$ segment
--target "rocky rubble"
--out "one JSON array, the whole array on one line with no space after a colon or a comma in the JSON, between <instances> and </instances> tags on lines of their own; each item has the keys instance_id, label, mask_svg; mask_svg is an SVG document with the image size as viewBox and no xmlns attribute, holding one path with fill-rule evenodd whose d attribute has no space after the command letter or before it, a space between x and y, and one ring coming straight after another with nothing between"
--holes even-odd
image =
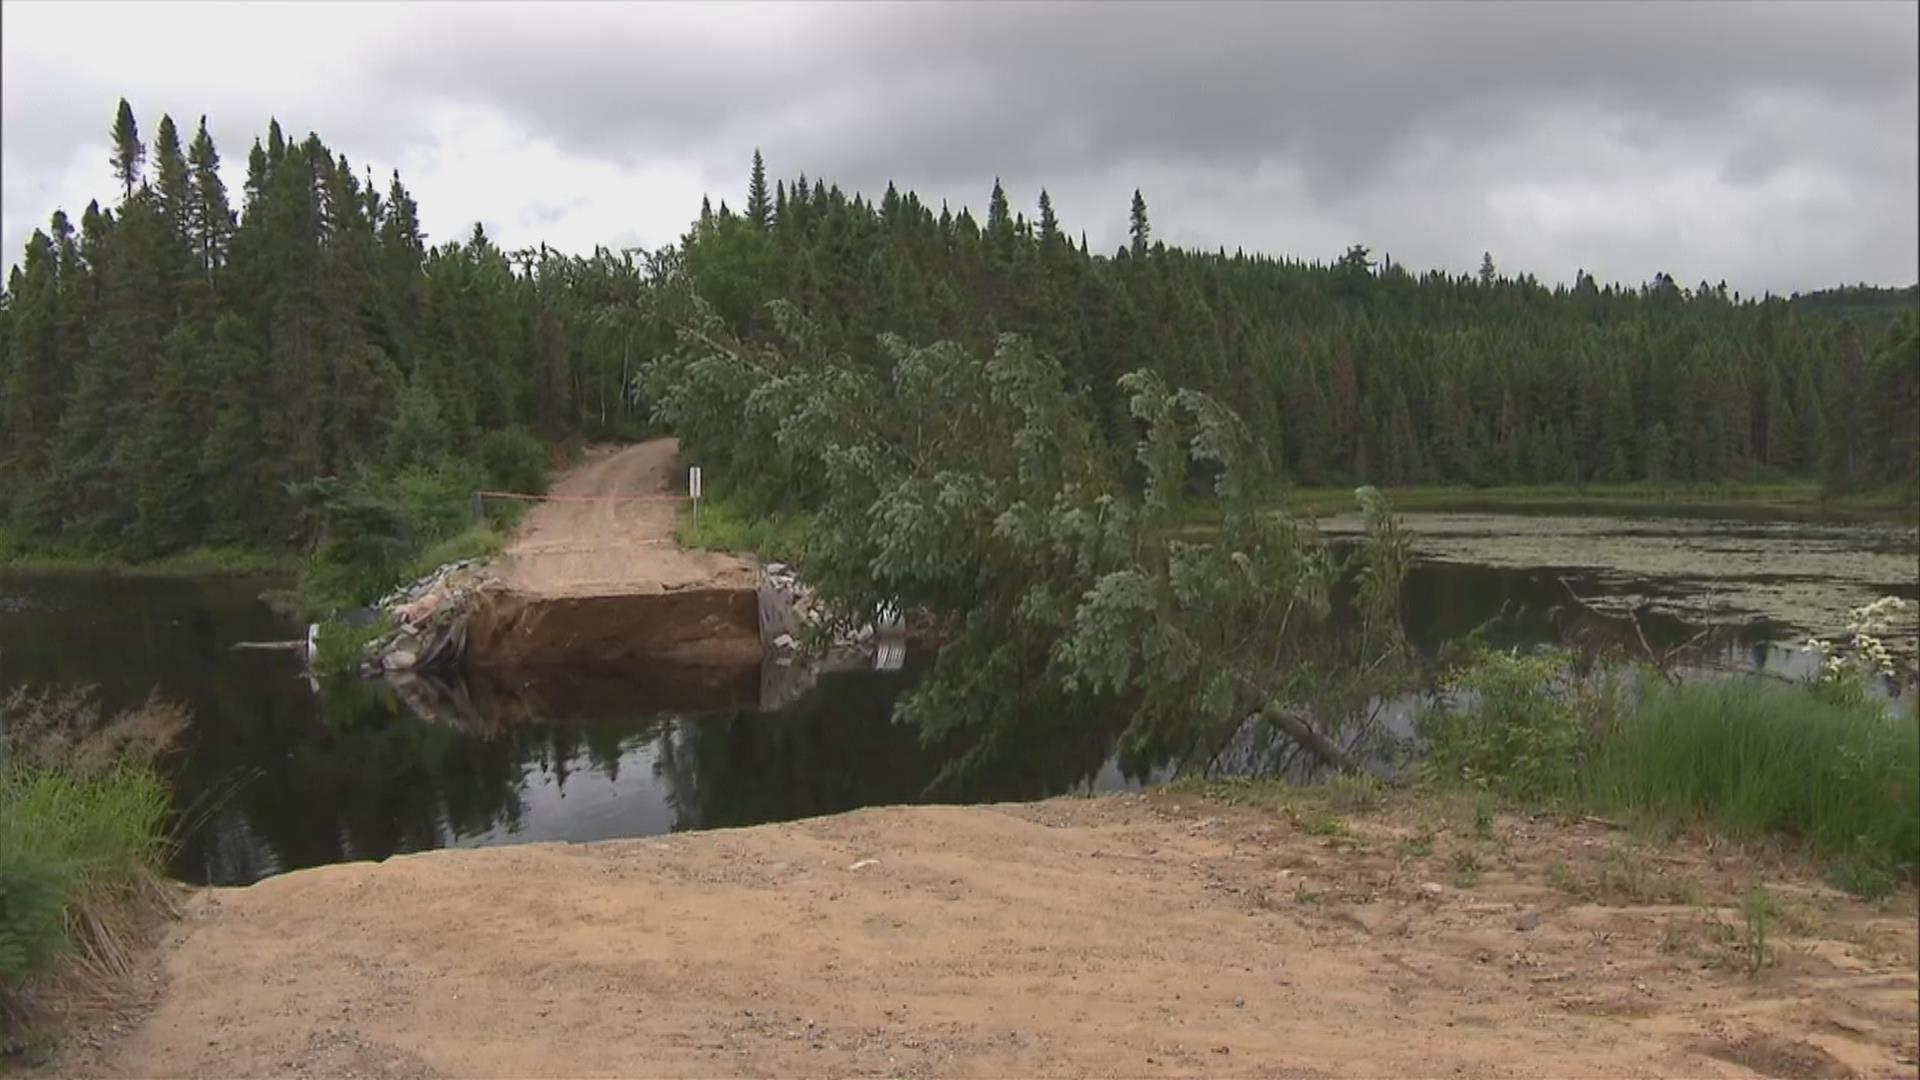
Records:
<instances>
[{"instance_id":1,"label":"rocky rubble","mask_svg":"<svg viewBox=\"0 0 1920 1080\"><path fill-rule=\"evenodd\" d=\"M791 664L803 643L817 636L820 629L831 621L831 616L812 588L805 584L791 566L776 561L763 566L765 589L778 599L774 605L763 604L763 632L770 656L776 664ZM836 635L826 646L822 662L831 667L855 666L849 660L872 657L876 668L891 670L898 668L905 657L899 617L884 611L879 619ZM790 619L767 615L769 609L790 611Z\"/></svg>"},{"instance_id":2,"label":"rocky rubble","mask_svg":"<svg viewBox=\"0 0 1920 1080\"><path fill-rule=\"evenodd\" d=\"M391 623L392 629L368 644L365 675L435 667L459 660L464 649L466 620L480 597L501 584L494 576L486 572L486 559L469 559L446 564L412 584L398 588L379 600L374 609Z\"/></svg>"}]
</instances>

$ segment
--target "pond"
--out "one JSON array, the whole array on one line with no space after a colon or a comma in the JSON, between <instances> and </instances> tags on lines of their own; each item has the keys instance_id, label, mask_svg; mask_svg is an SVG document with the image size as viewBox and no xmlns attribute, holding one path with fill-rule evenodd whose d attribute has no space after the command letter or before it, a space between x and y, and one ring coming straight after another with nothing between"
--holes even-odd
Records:
<instances>
[{"instance_id":1,"label":"pond","mask_svg":"<svg viewBox=\"0 0 1920 1080\"><path fill-rule=\"evenodd\" d=\"M290 653L234 651L235 642L295 638L302 632L257 599L275 581L153 579L62 574L0 577L0 686L94 684L109 710L138 704L153 692L190 706L195 720L169 763L183 827L172 873L193 883L242 884L294 868L436 848L554 840L580 841L775 821L921 799L946 759L890 714L915 672L830 674L779 710L758 713L736 701L715 706L656 672L587 679L572 671L504 695L445 688L462 710L433 710L376 682L315 691ZM1406 586L1406 613L1415 644L1430 649L1502 615L1491 635L1498 644L1559 639L1585 611L1570 594L1603 611L1635 610L1657 648L1685 641L1707 620L1727 624L1716 654L1721 665L1804 675L1810 662L1789 643L1835 628L1846 607L1884 593L1916 597L1913 532L1875 528L1456 515L1412 515L1421 557ZM1112 757L1109 732L1051 733L995 775L974 776L941 797L961 801L1016 799L1136 786L1160 775L1148 767L1123 770Z\"/></svg>"}]
</instances>

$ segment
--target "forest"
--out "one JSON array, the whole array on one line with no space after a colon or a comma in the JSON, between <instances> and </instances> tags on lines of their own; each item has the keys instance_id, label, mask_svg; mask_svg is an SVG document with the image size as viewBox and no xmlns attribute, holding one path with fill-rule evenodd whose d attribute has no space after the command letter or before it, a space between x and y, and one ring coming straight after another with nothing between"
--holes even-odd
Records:
<instances>
[{"instance_id":1,"label":"forest","mask_svg":"<svg viewBox=\"0 0 1920 1080\"><path fill-rule=\"evenodd\" d=\"M1292 484L1676 483L1816 478L1830 492L1913 485L1920 474L1920 327L1913 290L1842 289L1801 298L1743 297L1716 283L1686 287L1662 272L1631 288L1579 273L1571 287L1504 272L1487 253L1475 275L1413 270L1358 244L1326 261L1170 247L1155 239L1145 197L1133 196L1128 245L1098 253L1057 218L1043 190L1030 217L996 184L982 219L889 188L876 200L803 175L773 181L756 151L741 208L705 203L679 243L651 252L503 250L477 226L463 239L429 238L398 174L382 185L313 135L293 142L274 121L251 146L237 207L204 117L191 133L162 116L149 143L124 100L111 126L114 197L34 231L0 298L0 525L15 545L146 558L197 546L312 551L352 533L352 558L415 547L459 528L476 487L537 488L551 447L566 440L629 437L649 429L660 389L640 377L687 329L683 305L661 301L664 285L685 286L742 342L773 341L782 333L772 301L806 321L814 346L874 374L897 362L886 336L987 354L1012 334L1046 357L1093 420L1089 452L1124 463L1140 433L1120 377L1136 370L1232 404ZM811 497L777 469L743 475L775 506Z\"/></svg>"}]
</instances>

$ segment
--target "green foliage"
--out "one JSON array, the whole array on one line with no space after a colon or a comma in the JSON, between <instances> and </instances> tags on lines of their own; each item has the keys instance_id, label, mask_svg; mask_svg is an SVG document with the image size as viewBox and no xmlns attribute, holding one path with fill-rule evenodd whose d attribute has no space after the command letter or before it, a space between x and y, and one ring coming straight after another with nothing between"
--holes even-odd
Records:
<instances>
[{"instance_id":1,"label":"green foliage","mask_svg":"<svg viewBox=\"0 0 1920 1080\"><path fill-rule=\"evenodd\" d=\"M1910 876L1920 867L1920 723L1911 711L1892 713L1880 702L1837 704L1804 687L1773 684L1755 678L1652 687L1604 729L1577 791L1584 803L1616 813L1710 823L1737 835L1782 834L1799 838L1823 855L1891 866Z\"/></svg>"},{"instance_id":2,"label":"green foliage","mask_svg":"<svg viewBox=\"0 0 1920 1080\"><path fill-rule=\"evenodd\" d=\"M108 909L121 902L159 869L166 852L167 792L148 762L185 724L184 712L159 703L103 721L86 693L36 694L17 691L0 698L0 1017L12 1021L24 983L76 945L95 952L112 945L102 940Z\"/></svg>"},{"instance_id":3,"label":"green foliage","mask_svg":"<svg viewBox=\"0 0 1920 1080\"><path fill-rule=\"evenodd\" d=\"M546 492L551 456L548 448L530 432L522 428L512 427L488 432L479 438L475 453L487 482L493 489L524 494L540 494Z\"/></svg>"},{"instance_id":4,"label":"green foliage","mask_svg":"<svg viewBox=\"0 0 1920 1080\"><path fill-rule=\"evenodd\" d=\"M1486 652L1450 673L1442 689L1448 699L1422 713L1417 726L1429 749L1422 768L1442 783L1460 783L1522 799L1554 798L1570 789L1583 769L1582 755L1590 747L1593 712L1583 691L1589 685L1567 677L1570 657L1558 651L1533 654Z\"/></svg>"},{"instance_id":5,"label":"green foliage","mask_svg":"<svg viewBox=\"0 0 1920 1080\"><path fill-rule=\"evenodd\" d=\"M804 513L756 515L744 509L739 500L727 498L704 498L697 513L683 513L675 540L684 547L728 552L756 554L766 560L792 563L803 560L812 517Z\"/></svg>"},{"instance_id":6,"label":"green foliage","mask_svg":"<svg viewBox=\"0 0 1920 1080\"><path fill-rule=\"evenodd\" d=\"M339 620L328 620L320 624L316 637L312 668L320 678L330 680L344 679L357 675L367 658L367 647L393 627L390 621L383 617L363 626L351 626Z\"/></svg>"},{"instance_id":7,"label":"green foliage","mask_svg":"<svg viewBox=\"0 0 1920 1080\"><path fill-rule=\"evenodd\" d=\"M66 889L61 867L52 860L32 857L24 851L10 848L0 849L0 986L20 984L29 975L45 969L66 945L64 901ZM8 797L0 788L0 798Z\"/></svg>"},{"instance_id":8,"label":"green foliage","mask_svg":"<svg viewBox=\"0 0 1920 1080\"><path fill-rule=\"evenodd\" d=\"M1361 657L1378 672L1393 672L1401 648L1395 611L1407 550L1382 502L1364 493L1370 537L1352 559L1336 556L1311 526L1272 512L1273 473L1266 447L1238 415L1207 395L1169 388L1149 371L1118 380L1143 436L1135 452L1137 484L1101 447L1091 404L1031 341L1004 334L985 357L948 342L918 347L896 336L881 339L886 363L873 371L826 347L820 327L784 303L768 309L769 341L743 342L702 300L678 299L682 346L642 367L642 390L680 437L686 454L735 484L701 542L732 542L733 519L787 507L811 513L802 562L827 608L850 627L883 610L923 613L940 624L944 643L931 672L901 701L900 712L934 742L957 741L954 776L1013 749L1030 724L1098 732L1102 715L1120 719L1123 755L1172 754L1203 762L1252 714L1277 709L1288 724L1330 726L1339 714L1302 717L1344 692L1359 701L1381 684L1353 679ZM1217 504L1224 525L1205 541L1182 538L1177 529L1188 502ZM1331 593L1349 573L1359 582L1357 605L1336 604Z\"/></svg>"},{"instance_id":9,"label":"green foliage","mask_svg":"<svg viewBox=\"0 0 1920 1080\"><path fill-rule=\"evenodd\" d=\"M1577 675L1557 653L1523 657L1494 652L1459 670L1448 681L1451 697L1424 715L1419 725L1432 750L1427 768L1441 782L1462 782L1528 800L1631 819L1709 825L1737 836L1781 835L1797 839L1831 861L1836 875L1873 891L1888 872L1912 877L1920 866L1920 718L1911 710L1893 711L1877 700L1838 700L1818 687L1744 678L1671 684L1607 670Z\"/></svg>"},{"instance_id":10,"label":"green foliage","mask_svg":"<svg viewBox=\"0 0 1920 1080\"><path fill-rule=\"evenodd\" d=\"M472 526L433 544L416 556L406 576L414 578L423 577L437 568L453 562L490 558L504 550L508 539L506 531L488 524Z\"/></svg>"},{"instance_id":11,"label":"green foliage","mask_svg":"<svg viewBox=\"0 0 1920 1080\"><path fill-rule=\"evenodd\" d=\"M1356 245L1321 261L1181 250L1153 240L1143 196L1134 194L1124 258L1073 245L1043 192L1035 228L1000 187L982 228L970 212L942 213L895 189L874 203L817 180L773 181L756 154L743 214L703 210L680 245L643 256L502 250L481 231L429 247L414 200L396 174L381 192L316 136L290 143L276 122L248 160L240 213L232 210L204 119L183 152L185 130L162 118L150 161L130 104L121 102L110 134L117 203L34 231L0 306L0 516L36 543L146 559L202 542L251 549L311 549L320 525L289 489L372 470L390 473L475 461L497 483L535 479L526 438L636 436L659 405L683 434L724 422L752 426L736 444L766 451L772 414L744 415L750 371L723 355L673 372L694 380L704 416L690 415L677 387L632 376L674 346L678 293L691 284L729 332L754 345L785 333L774 300L808 321L815 351L884 386L895 361L886 333L988 356L1010 332L1050 359L1089 431L1088 451L1138 481L1124 461L1140 433L1123 373L1149 370L1166 384L1230 403L1288 480L1324 485L1694 482L1818 476L1836 493L1878 491L1909 506L1920 468L1916 319L1909 290L1741 300L1713 287L1689 292L1663 276L1635 289L1591 280L1550 288L1526 274L1415 274ZM808 509L823 479L785 461L702 456L716 474L738 479L750 509Z\"/></svg>"}]
</instances>

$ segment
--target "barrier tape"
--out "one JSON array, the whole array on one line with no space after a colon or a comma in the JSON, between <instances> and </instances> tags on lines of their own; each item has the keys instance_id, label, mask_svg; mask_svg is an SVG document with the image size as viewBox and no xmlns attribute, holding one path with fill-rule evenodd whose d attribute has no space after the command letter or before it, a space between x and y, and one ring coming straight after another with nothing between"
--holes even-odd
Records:
<instances>
[{"instance_id":1,"label":"barrier tape","mask_svg":"<svg viewBox=\"0 0 1920 1080\"><path fill-rule=\"evenodd\" d=\"M598 502L674 502L689 501L689 497L681 495L620 495L598 496L538 495L508 492L477 491L473 494L476 499L487 498L515 499L524 501L597 503Z\"/></svg>"}]
</instances>

